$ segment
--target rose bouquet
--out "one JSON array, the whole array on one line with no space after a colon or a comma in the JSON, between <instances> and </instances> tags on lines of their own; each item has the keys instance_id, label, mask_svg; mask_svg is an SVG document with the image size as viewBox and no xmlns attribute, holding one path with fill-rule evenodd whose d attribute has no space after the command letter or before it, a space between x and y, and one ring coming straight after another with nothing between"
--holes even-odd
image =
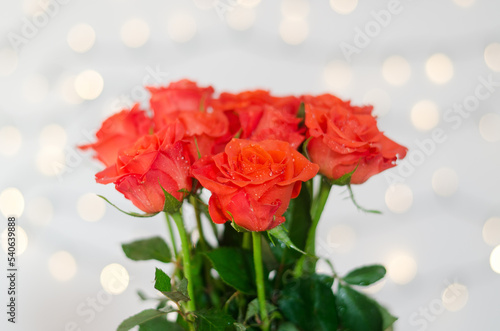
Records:
<instances>
[{"instance_id":1,"label":"rose bouquet","mask_svg":"<svg viewBox=\"0 0 500 331\"><path fill-rule=\"evenodd\" d=\"M162 293L162 298L147 299L157 302L151 308L126 319L117 329L123 331L139 326L139 330L326 330L380 331L390 328L396 318L373 299L358 291L358 287L373 284L385 276L385 268L380 265L365 266L339 276L328 261L332 271L323 275L316 272L316 229L332 186L347 186L354 201L350 185L363 183L372 176L394 166L406 153L406 148L391 140L378 130L371 106L357 107L330 94L277 97L264 90L247 91L236 94L222 93L216 97L212 87L200 87L194 82L182 80L165 87L149 87L151 114L138 105L107 118L96 134L97 142L80 147L94 150L96 158L107 167L95 175L98 183L111 184L141 211L126 214L144 218L164 212L170 233L168 241L160 236L122 244L125 255L132 260L158 260L158 266L154 274L154 288ZM191 210L198 236L192 236L185 226L186 210ZM162 264L173 264L173 272L168 276L162 269ZM212 230L217 243L209 244L205 237ZM211 192L209 200L203 198L202 190Z\"/></svg>"}]
</instances>

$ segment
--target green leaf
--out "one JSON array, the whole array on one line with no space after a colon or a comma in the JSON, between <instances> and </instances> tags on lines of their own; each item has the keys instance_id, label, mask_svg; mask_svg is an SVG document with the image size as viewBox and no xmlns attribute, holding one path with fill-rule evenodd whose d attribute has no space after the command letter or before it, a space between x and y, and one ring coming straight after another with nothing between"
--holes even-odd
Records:
<instances>
[{"instance_id":1,"label":"green leaf","mask_svg":"<svg viewBox=\"0 0 500 331\"><path fill-rule=\"evenodd\" d=\"M121 209L114 204L109 201L108 199L103 196L99 195L96 195L99 197L103 199L109 204L121 212L126 214L130 216L144 218L152 217L158 214L159 213L146 213L142 214L133 212L127 212Z\"/></svg>"},{"instance_id":2,"label":"green leaf","mask_svg":"<svg viewBox=\"0 0 500 331\"><path fill-rule=\"evenodd\" d=\"M126 244L122 244L122 248L126 256L131 259L136 261L145 260L151 260L153 259L162 262L167 263L171 261L171 253L169 248L165 242L161 237L154 237L152 238L139 240Z\"/></svg>"},{"instance_id":3,"label":"green leaf","mask_svg":"<svg viewBox=\"0 0 500 331\"><path fill-rule=\"evenodd\" d=\"M296 326L289 322L282 323L279 327L278 331L300 331Z\"/></svg>"},{"instance_id":4,"label":"green leaf","mask_svg":"<svg viewBox=\"0 0 500 331\"><path fill-rule=\"evenodd\" d=\"M349 287L339 284L337 296L337 308L342 326L346 329L353 331L383 331L382 316L376 304L370 299L364 295Z\"/></svg>"},{"instance_id":5,"label":"green leaf","mask_svg":"<svg viewBox=\"0 0 500 331\"><path fill-rule=\"evenodd\" d=\"M160 269L156 267L155 276L155 283L154 288L162 292L167 292L171 291L171 278Z\"/></svg>"},{"instance_id":6,"label":"green leaf","mask_svg":"<svg viewBox=\"0 0 500 331\"><path fill-rule=\"evenodd\" d=\"M358 168L358 164L351 172L345 174L339 178L330 180L331 184L334 185L342 186L346 185L350 185L350 183L352 176L357 169Z\"/></svg>"},{"instance_id":7,"label":"green leaf","mask_svg":"<svg viewBox=\"0 0 500 331\"><path fill-rule=\"evenodd\" d=\"M182 201L177 200L174 196L173 196L160 185L164 193L165 199L163 210L165 212L169 214L172 214L176 212L180 209L182 205Z\"/></svg>"},{"instance_id":8,"label":"green leaf","mask_svg":"<svg viewBox=\"0 0 500 331\"><path fill-rule=\"evenodd\" d=\"M321 278L314 276L296 279L285 285L281 296L278 301L279 307L286 319L304 330L326 331L337 330L338 324L335 301L335 297L331 288Z\"/></svg>"},{"instance_id":9,"label":"green leaf","mask_svg":"<svg viewBox=\"0 0 500 331\"><path fill-rule=\"evenodd\" d=\"M255 294L255 273L252 261L252 257L251 253L235 247L221 247L205 253L223 281L241 292L247 294Z\"/></svg>"},{"instance_id":10,"label":"green leaf","mask_svg":"<svg viewBox=\"0 0 500 331\"><path fill-rule=\"evenodd\" d=\"M310 159L307 148L309 143L312 138L313 137L309 137L306 141L305 140L302 147L303 149L303 153L306 158L310 161Z\"/></svg>"},{"instance_id":11,"label":"green leaf","mask_svg":"<svg viewBox=\"0 0 500 331\"><path fill-rule=\"evenodd\" d=\"M235 320L229 315L224 312L211 310L209 311L204 310L195 312L197 319L198 328L195 330L202 331L224 331L235 323Z\"/></svg>"},{"instance_id":12,"label":"green leaf","mask_svg":"<svg viewBox=\"0 0 500 331\"><path fill-rule=\"evenodd\" d=\"M156 309L149 309L141 312L129 318L124 321L118 326L117 331L127 331L138 325L145 323L167 314L167 312L155 310Z\"/></svg>"},{"instance_id":13,"label":"green leaf","mask_svg":"<svg viewBox=\"0 0 500 331\"><path fill-rule=\"evenodd\" d=\"M162 317L159 317L141 324L139 328L139 331L184 331L186 330L179 325L175 323L169 321Z\"/></svg>"},{"instance_id":14,"label":"green leaf","mask_svg":"<svg viewBox=\"0 0 500 331\"><path fill-rule=\"evenodd\" d=\"M282 226L284 225L280 225L266 232L268 232L268 233L287 245L289 247L303 254L307 254L305 252L294 245L288 235L286 229Z\"/></svg>"},{"instance_id":15,"label":"green leaf","mask_svg":"<svg viewBox=\"0 0 500 331\"><path fill-rule=\"evenodd\" d=\"M358 268L348 273L343 279L347 283L352 285L367 286L372 284L378 281L384 277L386 273L385 267L381 265L369 265L371 266L366 266Z\"/></svg>"},{"instance_id":16,"label":"green leaf","mask_svg":"<svg viewBox=\"0 0 500 331\"><path fill-rule=\"evenodd\" d=\"M244 331L248 329L243 325L244 324L239 323L233 323L234 327L235 325L236 331Z\"/></svg>"},{"instance_id":17,"label":"green leaf","mask_svg":"<svg viewBox=\"0 0 500 331\"><path fill-rule=\"evenodd\" d=\"M253 317L260 314L260 311L258 298L253 299L248 305L245 317L245 321L247 321ZM278 308L268 302L266 302L266 309L268 313L269 314L276 310Z\"/></svg>"},{"instance_id":18,"label":"green leaf","mask_svg":"<svg viewBox=\"0 0 500 331\"><path fill-rule=\"evenodd\" d=\"M189 301L190 299L189 294L188 296L187 288L188 280L184 278L175 286L174 291L163 291L162 293L166 296L171 300L175 302L185 301Z\"/></svg>"},{"instance_id":19,"label":"green leaf","mask_svg":"<svg viewBox=\"0 0 500 331\"><path fill-rule=\"evenodd\" d=\"M183 279L172 289L171 280L169 276L164 273L161 269L156 268L155 279L155 283L154 287L171 300L175 302L185 301L189 301L190 298L187 292L187 279Z\"/></svg>"},{"instance_id":20,"label":"green leaf","mask_svg":"<svg viewBox=\"0 0 500 331\"><path fill-rule=\"evenodd\" d=\"M383 330L386 330L394 324L398 319L398 318L392 315L384 306L380 305L377 301L373 300L372 299L373 302L378 308L381 314L382 318Z\"/></svg>"}]
</instances>

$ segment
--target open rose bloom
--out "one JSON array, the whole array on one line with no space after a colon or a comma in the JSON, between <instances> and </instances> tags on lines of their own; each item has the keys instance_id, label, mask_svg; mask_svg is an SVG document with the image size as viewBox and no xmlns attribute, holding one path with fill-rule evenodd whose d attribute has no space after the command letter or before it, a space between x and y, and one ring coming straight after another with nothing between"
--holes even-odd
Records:
<instances>
[{"instance_id":1,"label":"open rose bloom","mask_svg":"<svg viewBox=\"0 0 500 331\"><path fill-rule=\"evenodd\" d=\"M392 167L406 155L406 149L380 132L370 106L355 106L332 95L274 96L268 91L259 90L217 94L211 86L201 86L189 80L182 80L163 87L147 87L151 94L148 110L136 105L106 119L96 134L96 142L79 147L85 150L91 149L105 168L95 175L97 183L110 184L144 213L127 213L133 216L148 217L164 212L170 234L169 245L160 235L123 245L123 252L132 260L155 260L172 264L174 271L171 277L157 267L155 274L155 288L165 296L156 309L148 309L125 320L117 330L126 331L138 325L140 330L318 330L384 331L396 320L386 309L351 286L367 286L383 278L386 272L382 265L364 266L344 276L316 274L316 230L332 186L364 183L372 176ZM196 221L196 230L185 227L183 211ZM207 221L211 223L215 245L205 240ZM178 314L174 322L164 316L173 311ZM311 179L321 175L320 187ZM168 301L176 304L162 308ZM172 219L178 235L173 232ZM269 240L260 233L267 232ZM182 208L189 203L193 208Z\"/></svg>"},{"instance_id":2,"label":"open rose bloom","mask_svg":"<svg viewBox=\"0 0 500 331\"><path fill-rule=\"evenodd\" d=\"M395 165L397 160L405 156L406 148L392 141L377 129L376 120L371 114L372 106L356 107L332 95L275 97L263 90L247 91L236 94L224 92L217 98L212 87L200 87L190 80L182 80L165 87L150 87L152 118L137 106L109 117L96 134L97 142L80 147L95 150L95 157L107 167L96 175L96 180L102 184L114 183L117 190L145 213L162 212L164 200L163 188L180 201L199 187L193 187L193 179L213 193L209 205L210 216L215 223L231 221L250 231L262 231L271 229L285 221L283 215L291 200L299 194L301 183L311 179L318 171L328 179L335 180L354 170L351 180L351 184L361 184L372 176ZM302 143L307 139L309 160L300 153ZM305 120L299 117L301 102L305 110Z\"/></svg>"}]
</instances>

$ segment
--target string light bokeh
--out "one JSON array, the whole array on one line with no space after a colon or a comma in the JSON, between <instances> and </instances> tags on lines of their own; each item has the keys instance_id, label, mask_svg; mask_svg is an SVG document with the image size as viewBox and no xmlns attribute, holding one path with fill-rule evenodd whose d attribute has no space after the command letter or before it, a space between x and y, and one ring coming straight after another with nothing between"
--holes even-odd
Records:
<instances>
[{"instance_id":1,"label":"string light bokeh","mask_svg":"<svg viewBox=\"0 0 500 331\"><path fill-rule=\"evenodd\" d=\"M394 330L497 330L500 301L495 294L500 283L500 91L500 22L497 17L500 3L485 0L397 1L220 0L149 1L117 0L79 2L56 0L24 0L0 4L0 86L3 92L0 102L0 157L3 173L0 189L0 214L4 220L11 215L18 219L19 285L19 328L25 330L113 330L125 318L152 305L139 300L135 292L140 289L153 298L154 261L132 262L121 253L120 243L161 234L168 242L167 229L161 216L141 221L121 214L95 195L100 193L128 211L135 208L111 187L95 184L93 175L103 167L75 145L90 143L103 118L136 102L149 105L145 85L161 85L186 77L220 90L269 89L277 94L334 93L357 104L373 104L381 130L410 149L402 164L353 188L358 202L365 207L382 211L382 216L362 213L350 202L348 190L335 186L318 229L317 254L330 259L340 275L359 265L381 263L389 270L386 279L364 290L388 306L399 319ZM0 226L1 266L6 266L6 225ZM13 329L3 318L0 322L1 330ZM320 262L317 269L328 273L328 265ZM5 277L0 280L0 288L6 288Z\"/></svg>"}]
</instances>

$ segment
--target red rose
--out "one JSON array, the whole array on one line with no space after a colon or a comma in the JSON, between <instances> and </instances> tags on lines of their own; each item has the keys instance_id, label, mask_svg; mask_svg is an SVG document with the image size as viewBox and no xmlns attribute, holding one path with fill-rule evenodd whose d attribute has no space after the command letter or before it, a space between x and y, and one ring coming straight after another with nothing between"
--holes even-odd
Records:
<instances>
[{"instance_id":1,"label":"red rose","mask_svg":"<svg viewBox=\"0 0 500 331\"><path fill-rule=\"evenodd\" d=\"M268 91L257 90L243 92L238 94L222 93L220 97L212 102L214 109L224 111L230 122L230 131L233 135L241 130L239 137L245 139L249 139L257 141L266 139L281 140L289 142L295 149L304 141L303 130L299 130L298 126L301 120L296 117L300 104L299 99L293 96L281 97L275 97L270 95Z\"/></svg>"},{"instance_id":2,"label":"red rose","mask_svg":"<svg viewBox=\"0 0 500 331\"><path fill-rule=\"evenodd\" d=\"M360 107L352 106L347 102L330 95L323 95L318 97L304 96L306 117L305 123L308 129L308 134L311 138L308 144L308 150L311 161L320 165L320 173L331 179L338 179L344 175L356 169L351 178L351 184L360 184L366 181L370 177L396 165L396 161L405 157L407 149L388 138L378 130L376 120L371 114L372 106Z\"/></svg>"},{"instance_id":3,"label":"red rose","mask_svg":"<svg viewBox=\"0 0 500 331\"><path fill-rule=\"evenodd\" d=\"M114 182L116 189L120 192L136 206L147 213L155 213L163 210L165 198L162 188L181 201L185 195L178 190L190 191L192 187L192 179L190 175L192 161L186 142L180 140L184 135L184 129L180 123L168 126L158 133L143 136L132 146L120 152L115 164L96 174L96 182L104 184Z\"/></svg>"},{"instance_id":4,"label":"red rose","mask_svg":"<svg viewBox=\"0 0 500 331\"><path fill-rule=\"evenodd\" d=\"M177 82L170 83L168 87L147 87L151 93L150 104L154 114L155 123L161 124L162 118L170 113L180 111L196 111L205 110L210 103L214 90L211 86L207 87L200 87L194 82L185 79Z\"/></svg>"},{"instance_id":5,"label":"red rose","mask_svg":"<svg viewBox=\"0 0 500 331\"><path fill-rule=\"evenodd\" d=\"M290 199L297 197L300 191L302 182L311 179L317 174L319 167L309 161L286 142L274 140L267 140L259 142L239 139L233 139L226 147L224 152L216 155L198 160L193 166L192 174L204 187L212 192L209 204L209 211L213 221L217 223L223 223L232 219L238 225L250 231L263 231L271 229L284 222L283 214L288 207Z\"/></svg>"},{"instance_id":6,"label":"red rose","mask_svg":"<svg viewBox=\"0 0 500 331\"><path fill-rule=\"evenodd\" d=\"M95 157L99 160L106 166L110 166L114 163L119 152L123 149L130 146L140 137L149 133L152 128L153 124L151 120L144 111L140 110L137 103L131 110L124 110L119 113L113 115L104 121L101 127L96 133L97 141L96 143L79 146L82 149L93 149L96 153Z\"/></svg>"}]
</instances>

